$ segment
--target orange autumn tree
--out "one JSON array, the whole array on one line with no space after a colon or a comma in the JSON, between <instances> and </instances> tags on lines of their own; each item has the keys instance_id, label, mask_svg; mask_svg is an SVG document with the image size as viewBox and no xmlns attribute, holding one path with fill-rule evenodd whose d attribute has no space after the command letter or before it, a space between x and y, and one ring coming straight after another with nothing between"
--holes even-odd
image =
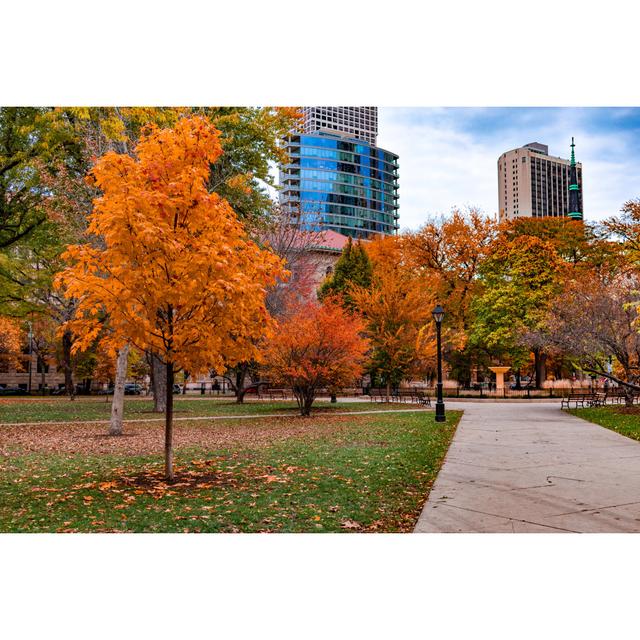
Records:
<instances>
[{"instance_id":1,"label":"orange autumn tree","mask_svg":"<svg viewBox=\"0 0 640 640\"><path fill-rule=\"evenodd\" d=\"M95 200L87 233L101 239L100 243L69 246L64 257L69 265L56 280L66 296L78 299L76 317L67 325L80 337L75 348L85 348L98 338L114 354L124 343L159 355L165 365L167 397L165 429L165 468L167 479L173 479L173 385L175 372L183 368L192 372L213 369L220 372L239 361L259 357L258 338L270 333L271 321L265 307L265 292L283 272L282 260L251 241L228 202L206 188L212 166L222 154L218 130L203 117L182 118L171 130L151 126L136 146L134 157L110 152L99 160L90 174L103 195ZM108 329L102 325L106 316Z\"/></svg>"},{"instance_id":2,"label":"orange autumn tree","mask_svg":"<svg viewBox=\"0 0 640 640\"><path fill-rule=\"evenodd\" d=\"M370 287L354 286L349 291L355 307L362 315L373 350L371 366L373 372L381 376L386 386L388 402L392 385L396 385L409 376L423 374L433 367L435 352L435 336L431 314L436 301L434 289L420 272L414 269L405 262L403 238L379 237L367 244L366 249L373 263L373 273Z\"/></svg>"},{"instance_id":3,"label":"orange autumn tree","mask_svg":"<svg viewBox=\"0 0 640 640\"><path fill-rule=\"evenodd\" d=\"M410 232L403 238L404 255L409 265L423 273L429 280L431 290L435 291L436 297L446 305L446 321L449 332L449 339L457 349L464 349L473 327L474 317L472 310L473 299L482 291L482 284L479 278L479 270L483 262L492 253L492 246L498 230L497 223L473 208L464 213L454 209L450 217L431 218L417 231Z\"/></svg>"},{"instance_id":4,"label":"orange autumn tree","mask_svg":"<svg viewBox=\"0 0 640 640\"><path fill-rule=\"evenodd\" d=\"M354 384L355 380L362 375L362 369L368 346L367 340L361 336L364 327L358 317L349 314L333 300L328 300L323 304L308 302L290 309L286 319L280 322L278 332L267 343L265 357L267 374L274 380L292 388L302 416L308 416L318 391L323 388L335 390Z\"/></svg>"},{"instance_id":5,"label":"orange autumn tree","mask_svg":"<svg viewBox=\"0 0 640 640\"><path fill-rule=\"evenodd\" d=\"M15 319L3 316L0 316L0 363L13 366L19 366L24 337L24 333L19 324Z\"/></svg>"}]
</instances>

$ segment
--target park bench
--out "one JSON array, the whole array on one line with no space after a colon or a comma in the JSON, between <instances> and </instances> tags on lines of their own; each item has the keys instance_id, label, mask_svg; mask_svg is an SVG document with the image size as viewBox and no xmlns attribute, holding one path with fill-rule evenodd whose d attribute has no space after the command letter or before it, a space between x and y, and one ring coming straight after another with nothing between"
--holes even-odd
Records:
<instances>
[{"instance_id":1,"label":"park bench","mask_svg":"<svg viewBox=\"0 0 640 640\"><path fill-rule=\"evenodd\" d=\"M291 394L285 389L277 389L268 389L263 392L268 395L270 401L279 400L287 400Z\"/></svg>"},{"instance_id":2,"label":"park bench","mask_svg":"<svg viewBox=\"0 0 640 640\"><path fill-rule=\"evenodd\" d=\"M316 392L316 398L346 397L347 395L343 390L335 391L328 389L324 388L320 389Z\"/></svg>"},{"instance_id":3,"label":"park bench","mask_svg":"<svg viewBox=\"0 0 640 640\"><path fill-rule=\"evenodd\" d=\"M431 399L429 395L424 392L420 391L417 391L414 396L416 402L422 405L427 406L431 406Z\"/></svg>"},{"instance_id":4,"label":"park bench","mask_svg":"<svg viewBox=\"0 0 640 640\"><path fill-rule=\"evenodd\" d=\"M386 389L382 388L375 389L370 389L370 400L373 402L386 402L387 398L387 394ZM396 397L392 392L389 397L390 401L392 402L397 400L397 395Z\"/></svg>"},{"instance_id":5,"label":"park bench","mask_svg":"<svg viewBox=\"0 0 640 640\"><path fill-rule=\"evenodd\" d=\"M570 408L571 403L575 403L575 408L577 409L579 405L584 408L586 403L588 403L592 398L593 394L589 393L581 392L577 392L575 393L571 393L563 397L561 403L561 409L565 407L566 403L566 408Z\"/></svg>"},{"instance_id":6,"label":"park bench","mask_svg":"<svg viewBox=\"0 0 640 640\"><path fill-rule=\"evenodd\" d=\"M625 391L620 388L607 389L606 395L607 399L610 399L612 403L618 404L624 402L625 402L626 396Z\"/></svg>"},{"instance_id":7,"label":"park bench","mask_svg":"<svg viewBox=\"0 0 640 640\"><path fill-rule=\"evenodd\" d=\"M617 388L607 390L606 395L607 399L611 399L612 404L614 402L618 404L622 403L626 403L626 391L622 388L619 387ZM632 403L634 401L638 402L638 398L640 397L638 393L633 392L632 397Z\"/></svg>"},{"instance_id":8,"label":"park bench","mask_svg":"<svg viewBox=\"0 0 640 640\"><path fill-rule=\"evenodd\" d=\"M394 392L392 398L395 400L401 402L414 402L415 395L415 391L412 389L399 389Z\"/></svg>"},{"instance_id":9,"label":"park bench","mask_svg":"<svg viewBox=\"0 0 640 640\"><path fill-rule=\"evenodd\" d=\"M347 388L341 389L337 391L332 391L326 388L322 388L317 391L316 396L318 398L330 398L334 396L337 398L345 398L361 396L364 394L362 388Z\"/></svg>"},{"instance_id":10,"label":"park bench","mask_svg":"<svg viewBox=\"0 0 640 640\"><path fill-rule=\"evenodd\" d=\"M341 390L337 395L340 397L355 397L363 395L363 389L360 387L356 387L354 388L346 388Z\"/></svg>"},{"instance_id":11,"label":"park bench","mask_svg":"<svg viewBox=\"0 0 640 640\"><path fill-rule=\"evenodd\" d=\"M606 405L606 393L602 392L593 392L587 402L589 407L598 407Z\"/></svg>"}]
</instances>

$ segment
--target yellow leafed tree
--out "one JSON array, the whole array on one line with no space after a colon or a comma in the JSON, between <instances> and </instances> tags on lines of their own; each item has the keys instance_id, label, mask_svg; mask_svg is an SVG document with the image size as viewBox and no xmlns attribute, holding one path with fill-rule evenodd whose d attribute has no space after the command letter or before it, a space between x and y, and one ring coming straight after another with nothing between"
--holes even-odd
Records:
<instances>
[{"instance_id":1,"label":"yellow leafed tree","mask_svg":"<svg viewBox=\"0 0 640 640\"><path fill-rule=\"evenodd\" d=\"M257 339L271 331L271 320L265 308L265 290L284 274L282 261L272 253L262 249L248 238L243 226L226 200L206 189L211 167L222 154L218 130L203 117L180 119L172 129L149 128L136 147L135 157L111 152L100 158L90 175L103 195L95 200L87 232L101 239L101 244L69 246L64 257L69 265L56 279L66 296L79 299L75 317L67 326L80 337L75 348L83 349L99 336L113 353L125 343L158 354L166 364L167 398L165 438L165 472L173 480L172 411L174 373L181 368L193 372L210 369L220 370L246 359L259 359ZM101 331L105 314L108 319L109 332Z\"/></svg>"}]
</instances>

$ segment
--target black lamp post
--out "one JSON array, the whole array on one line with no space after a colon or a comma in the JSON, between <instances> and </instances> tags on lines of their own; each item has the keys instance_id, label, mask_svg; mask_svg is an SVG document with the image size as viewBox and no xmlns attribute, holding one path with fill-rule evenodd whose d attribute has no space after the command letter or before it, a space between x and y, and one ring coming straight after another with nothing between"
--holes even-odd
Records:
<instances>
[{"instance_id":1,"label":"black lamp post","mask_svg":"<svg viewBox=\"0 0 640 640\"><path fill-rule=\"evenodd\" d=\"M442 362L441 339L441 325L444 314L444 309L438 304L432 312L432 314L436 324L437 346L437 399L435 407L435 422L445 422L445 406L443 401Z\"/></svg>"},{"instance_id":2,"label":"black lamp post","mask_svg":"<svg viewBox=\"0 0 640 640\"><path fill-rule=\"evenodd\" d=\"M29 330L28 338L29 340L29 354L28 377L28 393L31 394L32 386L32 365L33 343L33 335L32 326L31 322L28 322Z\"/></svg>"}]
</instances>

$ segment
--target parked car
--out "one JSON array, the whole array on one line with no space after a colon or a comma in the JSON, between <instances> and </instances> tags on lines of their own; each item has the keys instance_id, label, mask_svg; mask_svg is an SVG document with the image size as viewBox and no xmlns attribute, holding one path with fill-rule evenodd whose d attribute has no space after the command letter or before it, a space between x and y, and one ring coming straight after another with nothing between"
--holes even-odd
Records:
<instances>
[{"instance_id":1,"label":"parked car","mask_svg":"<svg viewBox=\"0 0 640 640\"><path fill-rule=\"evenodd\" d=\"M83 384L75 384L75 395L90 395L90 390ZM64 384L56 388L51 391L51 395L66 395L66 387Z\"/></svg>"},{"instance_id":2,"label":"parked car","mask_svg":"<svg viewBox=\"0 0 640 640\"><path fill-rule=\"evenodd\" d=\"M0 388L0 396L22 396L29 395L28 391L24 389L18 388L7 387L3 388Z\"/></svg>"},{"instance_id":3,"label":"parked car","mask_svg":"<svg viewBox=\"0 0 640 640\"><path fill-rule=\"evenodd\" d=\"M98 396L99 395L110 395L114 393L114 387L109 386L111 387L109 387L105 389L100 389L96 392Z\"/></svg>"},{"instance_id":4,"label":"parked car","mask_svg":"<svg viewBox=\"0 0 640 640\"><path fill-rule=\"evenodd\" d=\"M140 395L142 392L142 388L140 384L134 383L125 383L124 387L124 391L125 395Z\"/></svg>"},{"instance_id":5,"label":"parked car","mask_svg":"<svg viewBox=\"0 0 640 640\"><path fill-rule=\"evenodd\" d=\"M66 393L66 389L65 385L62 385L57 388L56 388L51 391L51 395L65 395Z\"/></svg>"}]
</instances>

